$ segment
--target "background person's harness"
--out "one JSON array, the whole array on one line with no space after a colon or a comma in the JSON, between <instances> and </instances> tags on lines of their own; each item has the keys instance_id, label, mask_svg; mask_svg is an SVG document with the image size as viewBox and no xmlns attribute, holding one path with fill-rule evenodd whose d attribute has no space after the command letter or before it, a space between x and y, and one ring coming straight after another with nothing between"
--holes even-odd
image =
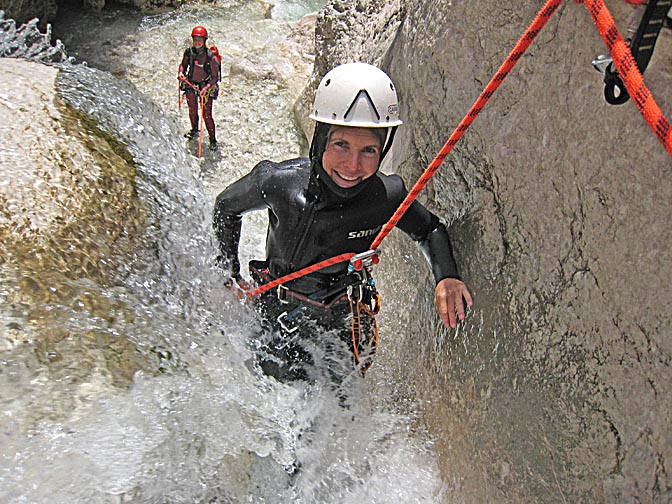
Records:
<instances>
[{"instance_id":1,"label":"background person's harness","mask_svg":"<svg viewBox=\"0 0 672 504\"><path fill-rule=\"evenodd\" d=\"M199 89L203 89L206 85L210 83L212 76L211 62L216 56L212 50L208 48L205 48L205 60L203 66L207 78L200 82L194 82L193 77L195 66L198 56L198 52L192 47L186 50L188 57L187 70L186 74L187 80ZM181 90L186 93L196 93L195 89L183 81L181 84ZM215 84L210 92L215 98L218 94L218 84ZM219 71L219 80L221 80L221 70Z\"/></svg>"}]
</instances>

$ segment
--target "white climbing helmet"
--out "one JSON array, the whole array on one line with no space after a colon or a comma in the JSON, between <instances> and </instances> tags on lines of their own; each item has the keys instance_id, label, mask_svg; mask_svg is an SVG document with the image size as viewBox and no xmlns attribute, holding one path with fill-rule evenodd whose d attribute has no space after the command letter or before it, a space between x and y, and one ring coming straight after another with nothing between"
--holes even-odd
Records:
<instances>
[{"instance_id":1,"label":"white climbing helmet","mask_svg":"<svg viewBox=\"0 0 672 504\"><path fill-rule=\"evenodd\" d=\"M312 112L309 117L316 121L336 125L358 127L392 127L403 124L399 117L398 100L394 85L388 75L377 67L365 63L358 62L344 64L334 68L323 77L316 91Z\"/></svg>"}]
</instances>

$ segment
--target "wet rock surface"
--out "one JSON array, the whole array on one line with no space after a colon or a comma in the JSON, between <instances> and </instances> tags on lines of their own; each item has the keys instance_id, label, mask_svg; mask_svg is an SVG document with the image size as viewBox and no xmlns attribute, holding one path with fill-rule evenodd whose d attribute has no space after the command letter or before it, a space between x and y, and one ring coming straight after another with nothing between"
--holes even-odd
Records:
<instances>
[{"instance_id":1,"label":"wet rock surface","mask_svg":"<svg viewBox=\"0 0 672 504\"><path fill-rule=\"evenodd\" d=\"M394 250L398 264L408 264L408 276L388 278L383 260L379 274L383 290L405 293L417 303L386 309L380 356L386 370L405 377L404 394L427 400L426 419L436 438L450 502L668 502L671 496L672 438L670 434L672 346L670 342L672 268L669 263L672 183L668 182L672 161L632 103L616 107L604 102L602 81L589 62L606 50L584 6L568 2L553 17L420 197L450 225L461 273L475 293L475 307L458 331L442 330L430 308L432 287L413 245L391 236L384 245L386 258ZM412 184L442 146L536 14L536 7L526 2L410 2L333 1L317 22L317 73L343 61L358 59L384 65L398 87L404 124L399 131L390 166ZM645 77L658 104L669 115L672 110L672 32L664 29ZM622 2L613 2L613 14L623 31L632 9Z\"/></svg>"},{"instance_id":2,"label":"wet rock surface","mask_svg":"<svg viewBox=\"0 0 672 504\"><path fill-rule=\"evenodd\" d=\"M7 0L1 5L6 17L13 19L19 24L27 23L36 18L41 28L46 28L47 24L53 22L57 17L62 9L75 10L79 13L91 13L100 12L110 7L114 8L123 7L145 12L155 11L162 8L174 8L186 2L182 0L117 0L113 2L106 2L106 0L83 0L79 4L73 2L50 0Z\"/></svg>"}]
</instances>

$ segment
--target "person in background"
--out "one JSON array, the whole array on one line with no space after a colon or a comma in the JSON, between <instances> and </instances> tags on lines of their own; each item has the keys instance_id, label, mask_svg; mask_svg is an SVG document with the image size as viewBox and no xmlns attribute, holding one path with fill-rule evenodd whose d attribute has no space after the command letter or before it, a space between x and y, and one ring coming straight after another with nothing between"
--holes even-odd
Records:
<instances>
[{"instance_id":1,"label":"person in background","mask_svg":"<svg viewBox=\"0 0 672 504\"><path fill-rule=\"evenodd\" d=\"M181 84L181 89L185 93L189 111L191 129L184 136L191 139L199 136L199 103L202 97L204 101L203 119L208 132L211 150L216 150L217 144L214 119L212 115L213 101L217 98L219 91L220 63L216 54L205 46L209 34L204 26L195 26L192 31L193 45L184 52L178 71L178 78Z\"/></svg>"},{"instance_id":2,"label":"person in background","mask_svg":"<svg viewBox=\"0 0 672 504\"><path fill-rule=\"evenodd\" d=\"M397 128L401 123L395 86L381 69L365 63L349 63L337 67L326 74L318 87L310 116L316 123L309 159L300 158L280 162L262 161L249 173L223 190L216 198L213 225L219 244L218 262L230 275L230 286L248 290L253 287L241 276L238 254L242 216L249 211L266 210L269 217L265 261L250 261L251 276L257 283L265 283L305 267L347 252L366 253L376 235L408 194L403 181L398 175L385 175L379 171L381 161L389 150ZM309 379L317 334L330 335L321 345L341 344L354 356L349 370L365 371L372 361L377 339L375 319L378 301L375 285L367 268L352 270L346 261L291 281L258 297L254 302L266 326L264 340L257 345L256 360L262 371L282 381ZM459 277L447 229L436 216L415 200L396 226L416 241L428 260L436 282L435 304L444 325L454 328L465 315L465 304L472 306L471 293Z\"/></svg>"}]
</instances>

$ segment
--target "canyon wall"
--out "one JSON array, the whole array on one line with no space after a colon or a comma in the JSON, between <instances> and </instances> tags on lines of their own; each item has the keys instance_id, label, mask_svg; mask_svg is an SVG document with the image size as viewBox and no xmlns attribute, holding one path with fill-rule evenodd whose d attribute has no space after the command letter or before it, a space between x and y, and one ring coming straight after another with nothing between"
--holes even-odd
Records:
<instances>
[{"instance_id":1,"label":"canyon wall","mask_svg":"<svg viewBox=\"0 0 672 504\"><path fill-rule=\"evenodd\" d=\"M458 331L445 331L431 310L432 284L413 243L394 234L383 243L385 259L377 271L383 296L417 301L383 306L380 359L370 373L373 381L389 374L403 384L398 395L423 401L427 426L436 439L449 502L668 502L672 497L671 370L672 269L670 262L672 202L671 159L631 101L616 107L604 102L602 77L591 67L591 60L606 50L585 6L566 1L545 28L423 192L421 199L449 224L462 276L474 292L475 305ZM521 1L338 1L331 2L318 16L315 71L309 90L331 66L358 59L383 66L397 85L403 124L385 170L399 172L410 186L434 157L533 19L540 4ZM672 32L664 28L645 78L663 112L672 113ZM633 8L622 2L608 3L623 33ZM299 100L300 107L310 102L310 91Z\"/></svg>"}]
</instances>

